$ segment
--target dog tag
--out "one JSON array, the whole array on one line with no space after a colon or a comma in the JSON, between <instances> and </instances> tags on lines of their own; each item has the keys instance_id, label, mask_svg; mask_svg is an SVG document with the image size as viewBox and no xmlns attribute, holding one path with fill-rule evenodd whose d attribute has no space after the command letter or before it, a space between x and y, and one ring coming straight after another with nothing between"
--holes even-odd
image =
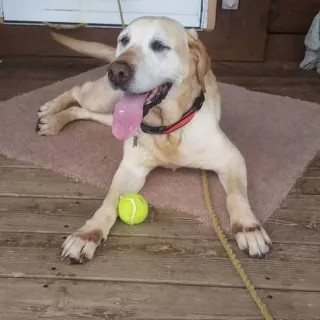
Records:
<instances>
[{"instance_id":1,"label":"dog tag","mask_svg":"<svg viewBox=\"0 0 320 320\"><path fill-rule=\"evenodd\" d=\"M138 135L135 135L133 139L133 147L137 147L138 139Z\"/></svg>"}]
</instances>

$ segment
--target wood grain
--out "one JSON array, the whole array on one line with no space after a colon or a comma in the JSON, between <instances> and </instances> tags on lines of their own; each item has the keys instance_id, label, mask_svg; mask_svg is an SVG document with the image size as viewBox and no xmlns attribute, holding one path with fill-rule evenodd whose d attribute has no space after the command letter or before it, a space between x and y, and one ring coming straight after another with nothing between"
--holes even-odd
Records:
<instances>
[{"instance_id":1,"label":"wood grain","mask_svg":"<svg viewBox=\"0 0 320 320\"><path fill-rule=\"evenodd\" d=\"M310 26L312 21L315 16L319 11L320 7L320 0L307 0L303 1L299 0L271 0L270 7L270 11L268 25L268 33L286 33L290 34L295 33L306 34Z\"/></svg>"},{"instance_id":2,"label":"wood grain","mask_svg":"<svg viewBox=\"0 0 320 320\"><path fill-rule=\"evenodd\" d=\"M31 196L19 197L4 197L0 196L0 232L21 232L47 234L59 234L61 238L78 229L101 205L101 200L88 200L80 198L76 199L36 198ZM320 196L313 196L289 195L280 208L270 217L265 226L275 243L294 243L315 244L320 243L320 234L319 230L320 220ZM212 229L200 226L193 216L179 212L170 211L151 207L150 214L145 222L132 228L118 221L110 233L116 236L130 236L151 237L201 239L217 239Z\"/></svg>"},{"instance_id":3,"label":"wood grain","mask_svg":"<svg viewBox=\"0 0 320 320\"><path fill-rule=\"evenodd\" d=\"M60 175L58 175L51 171L47 171L39 168L24 168L0 167L0 194L13 196L18 195L30 195L50 197L56 197L79 198L83 197L88 198L103 199L106 193L101 189L95 188L86 184L80 184L69 178L65 178Z\"/></svg>"},{"instance_id":4,"label":"wood grain","mask_svg":"<svg viewBox=\"0 0 320 320\"><path fill-rule=\"evenodd\" d=\"M26 318L47 317L61 317L65 319L99 319L103 318L124 320L131 319L169 319L173 320L214 319L226 320L233 319L261 319L259 312L245 289L189 286L174 286L170 285L112 282L86 281L74 281L38 279L0 279L0 286L5 293L0 300L0 307L2 314L2 319L7 320L15 314L19 315L23 313ZM320 312L320 292L282 292L271 290L259 290L259 294L269 305L271 312L277 315L277 319L298 320L318 320ZM216 316L212 315L213 309Z\"/></svg>"},{"instance_id":5,"label":"wood grain","mask_svg":"<svg viewBox=\"0 0 320 320\"><path fill-rule=\"evenodd\" d=\"M298 34L268 34L266 45L266 49L265 58L266 61L297 61L299 62L303 60L305 49L304 40L305 36Z\"/></svg>"},{"instance_id":6,"label":"wood grain","mask_svg":"<svg viewBox=\"0 0 320 320\"><path fill-rule=\"evenodd\" d=\"M170 239L150 237L127 237L111 236L105 246L98 249L94 260L87 264L85 268L60 262L59 255L62 238L57 235L52 235L0 232L0 252L2 259L0 270L0 277L8 277L56 279L111 281L150 283L167 283L171 284L243 288L243 283L231 264L224 250L218 241L189 239ZM319 249L318 245L277 244L268 258L260 261L248 258L237 249L235 249L237 254L241 259L241 263L257 288L270 289L310 291L319 291L320 281ZM308 267L313 263L313 269ZM233 241L232 246L236 248ZM14 263L20 261L18 265Z\"/></svg>"},{"instance_id":7,"label":"wood grain","mask_svg":"<svg viewBox=\"0 0 320 320\"><path fill-rule=\"evenodd\" d=\"M0 155L0 167L8 167L14 168L12 167L22 168L20 167L27 168L35 168L35 166L31 164L13 159L8 158L5 156L1 154Z\"/></svg>"}]
</instances>

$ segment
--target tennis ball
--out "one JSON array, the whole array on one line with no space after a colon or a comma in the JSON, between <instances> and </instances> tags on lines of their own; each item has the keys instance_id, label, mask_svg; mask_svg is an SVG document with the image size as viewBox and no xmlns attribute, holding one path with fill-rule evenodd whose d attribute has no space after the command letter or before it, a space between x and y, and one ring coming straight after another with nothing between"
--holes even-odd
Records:
<instances>
[{"instance_id":1,"label":"tennis ball","mask_svg":"<svg viewBox=\"0 0 320 320\"><path fill-rule=\"evenodd\" d=\"M148 214L148 204L144 198L140 195L135 193L129 193L121 196L118 204L118 215L122 221L129 225L133 225L142 223L146 218Z\"/></svg>"}]
</instances>

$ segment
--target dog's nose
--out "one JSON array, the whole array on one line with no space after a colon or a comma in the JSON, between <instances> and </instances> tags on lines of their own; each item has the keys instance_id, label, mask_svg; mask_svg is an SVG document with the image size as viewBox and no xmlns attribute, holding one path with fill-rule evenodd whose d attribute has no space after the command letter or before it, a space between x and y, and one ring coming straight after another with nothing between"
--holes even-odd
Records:
<instances>
[{"instance_id":1,"label":"dog's nose","mask_svg":"<svg viewBox=\"0 0 320 320\"><path fill-rule=\"evenodd\" d=\"M115 61L108 66L108 76L110 81L117 86L121 86L127 84L130 79L131 79L133 72L132 68L127 62L123 60L118 60L120 61Z\"/></svg>"}]
</instances>

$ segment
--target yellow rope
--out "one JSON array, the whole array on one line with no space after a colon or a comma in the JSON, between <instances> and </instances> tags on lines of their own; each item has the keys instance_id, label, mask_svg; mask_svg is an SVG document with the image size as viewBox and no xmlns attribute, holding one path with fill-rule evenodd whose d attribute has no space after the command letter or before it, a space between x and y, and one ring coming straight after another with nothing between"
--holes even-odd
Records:
<instances>
[{"instance_id":1,"label":"yellow rope","mask_svg":"<svg viewBox=\"0 0 320 320\"><path fill-rule=\"evenodd\" d=\"M207 209L211 217L212 221L213 227L221 243L234 267L240 276L251 296L260 310L265 320L273 320L273 318L270 314L266 306L260 298L257 293L253 285L252 285L240 263L233 251L233 250L228 241L222 230L219 222L217 217L214 212L210 197L209 185L207 175L205 170L202 170L202 178L204 193L205 200ZM121 0L117 0L118 4L121 21L123 29L125 26L121 4Z\"/></svg>"},{"instance_id":2,"label":"yellow rope","mask_svg":"<svg viewBox=\"0 0 320 320\"><path fill-rule=\"evenodd\" d=\"M126 27L125 26L124 18L123 16L123 12L121 4L121 0L117 0L119 11L121 23L122 24L122 28Z\"/></svg>"},{"instance_id":3,"label":"yellow rope","mask_svg":"<svg viewBox=\"0 0 320 320\"><path fill-rule=\"evenodd\" d=\"M205 200L207 209L211 217L212 221L213 227L220 241L228 256L234 267L239 274L248 291L263 315L265 320L273 320L273 318L270 314L266 306L260 298L257 293L254 287L251 283L242 267L240 262L237 258L234 252L222 230L219 222L217 217L214 212L210 197L209 185L207 175L205 170L202 170L202 178L204 193Z\"/></svg>"}]
</instances>

